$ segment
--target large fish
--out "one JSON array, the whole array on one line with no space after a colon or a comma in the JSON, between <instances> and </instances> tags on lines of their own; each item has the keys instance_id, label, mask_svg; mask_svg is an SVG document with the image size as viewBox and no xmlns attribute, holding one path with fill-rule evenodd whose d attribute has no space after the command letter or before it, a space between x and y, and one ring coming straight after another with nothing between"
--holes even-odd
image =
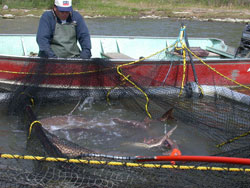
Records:
<instances>
[{"instance_id":1,"label":"large fish","mask_svg":"<svg viewBox=\"0 0 250 188\"><path fill-rule=\"evenodd\" d=\"M91 153L93 153L94 152L86 148L82 147L67 140L60 138L59 137L48 132L47 132L46 136L47 135L51 143L64 155L68 157L72 157L74 158L80 156L84 154Z\"/></svg>"},{"instance_id":2,"label":"large fish","mask_svg":"<svg viewBox=\"0 0 250 188\"><path fill-rule=\"evenodd\" d=\"M49 132L49 134L56 130L75 130L88 131L88 126L94 123L94 122L87 119L81 116L72 115L72 113L76 108L80 104L78 103L72 111L67 115L48 117L50 118L44 118L40 120L43 128ZM89 153L93 153L92 151L86 148L77 145L64 139L62 139L54 135L50 137L51 142L65 155L69 157L74 157L79 156L83 154ZM153 140L143 143L133 143L131 144L140 147L151 148L161 146L165 143L166 145L170 145L170 148L173 147L174 143L169 137L173 132L176 128L176 127L169 131L166 135L161 138ZM131 120L124 120L117 118L111 119L116 123L130 125L136 128L144 128L146 129L151 122L156 120L152 120L146 117L143 122ZM156 121L166 121L173 118L172 113L173 109L170 109L160 118Z\"/></svg>"},{"instance_id":3,"label":"large fish","mask_svg":"<svg viewBox=\"0 0 250 188\"><path fill-rule=\"evenodd\" d=\"M81 105L80 104L81 100L79 100L77 104L75 106L71 111L71 112L66 115L54 116L46 118L41 119L39 120L43 127L44 128L50 132L55 130L68 129L73 129L81 127L81 128L89 122L90 121L83 117L82 116L72 115L73 113L77 108L77 107L81 110L87 106L85 105L89 106L90 109L94 100L92 97L87 97Z\"/></svg>"},{"instance_id":4,"label":"large fish","mask_svg":"<svg viewBox=\"0 0 250 188\"><path fill-rule=\"evenodd\" d=\"M65 139L59 137L53 134L53 131L60 130L77 130L81 129L81 131L87 130L85 127L89 124L89 120L81 116L73 115L72 114L79 105L80 103L80 99L78 103L70 113L66 115L54 116L46 118L41 119L39 120L42 126L45 130L46 134L48 137L51 143L64 155L68 157L76 157L89 153L93 153L93 151L78 145ZM84 102L79 108L83 108L83 104L84 106L85 104L86 99ZM92 104L93 100L91 103Z\"/></svg>"},{"instance_id":5,"label":"large fish","mask_svg":"<svg viewBox=\"0 0 250 188\"><path fill-rule=\"evenodd\" d=\"M131 143L131 145L133 145L137 147L141 147L149 149L151 148L158 147L163 147L161 146L165 147L174 148L178 147L176 143L170 139L170 137L173 133L174 131L177 127L177 125L174 127L163 136L163 137L151 139L146 141L143 142L145 143Z\"/></svg>"},{"instance_id":6,"label":"large fish","mask_svg":"<svg viewBox=\"0 0 250 188\"><path fill-rule=\"evenodd\" d=\"M43 127L44 128L50 132L52 131L64 129L73 129L81 127L81 128L86 127L86 124L89 124L89 121L85 118L81 116L71 115L63 115L59 116L54 116L46 118L41 119L39 120Z\"/></svg>"},{"instance_id":7,"label":"large fish","mask_svg":"<svg viewBox=\"0 0 250 188\"><path fill-rule=\"evenodd\" d=\"M162 137L154 139L151 139L147 141L144 141L144 143L130 143L131 146L134 146L143 148L150 149L157 147L163 147L170 150L162 154L167 155L181 155L181 153L177 144L172 140L170 138L177 126L175 126L168 132ZM60 138L55 135L48 133L47 133L50 140L55 147L57 147L60 152L68 157L73 157L73 158L77 157L82 156L86 154L94 153L97 154L101 152L91 150L78 145L61 138Z\"/></svg>"},{"instance_id":8,"label":"large fish","mask_svg":"<svg viewBox=\"0 0 250 188\"><path fill-rule=\"evenodd\" d=\"M144 128L146 129L148 124L147 123L133 120L125 120L118 118L112 118L112 120L116 123L126 125L131 126L135 128Z\"/></svg>"},{"instance_id":9,"label":"large fish","mask_svg":"<svg viewBox=\"0 0 250 188\"><path fill-rule=\"evenodd\" d=\"M131 143L131 145L133 145L137 147L141 147L144 148L149 149L157 147L162 147L168 150L168 151L162 153L163 155L167 155L176 156L181 155L181 151L179 149L178 145L174 141L170 139L170 137L173 133L174 131L177 127L177 125L174 127L162 137L160 138L151 139L147 141L144 141L144 143ZM171 161L171 164L175 165L175 161Z\"/></svg>"},{"instance_id":10,"label":"large fish","mask_svg":"<svg viewBox=\"0 0 250 188\"><path fill-rule=\"evenodd\" d=\"M169 120L174 120L173 113L173 108L172 108L169 110L160 117L161 118L155 119L151 119L147 117L142 121L130 120L125 120L118 118L112 118L112 119L115 123L124 124L122 125L127 125L137 128L144 128L146 129L149 125L151 123L155 121L165 122Z\"/></svg>"}]
</instances>

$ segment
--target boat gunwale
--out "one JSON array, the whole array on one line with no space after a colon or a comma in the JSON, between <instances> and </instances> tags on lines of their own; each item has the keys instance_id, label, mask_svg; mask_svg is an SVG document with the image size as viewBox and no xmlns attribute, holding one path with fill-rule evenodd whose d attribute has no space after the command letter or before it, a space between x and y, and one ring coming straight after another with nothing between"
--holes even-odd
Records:
<instances>
[{"instance_id":1,"label":"boat gunwale","mask_svg":"<svg viewBox=\"0 0 250 188\"><path fill-rule=\"evenodd\" d=\"M176 37L172 37L156 36L143 36L129 35L125 36L127 35L120 35L122 36L117 35L111 36L113 35L90 35L91 38L120 38L137 39L135 38L141 39L145 39L143 38L148 39L174 39L178 38L178 36ZM189 37L189 39L196 40L215 40L213 39L223 42L225 45L225 41L221 39L217 38L200 37ZM19 37L24 36L36 36L36 34L8 34L0 33L0 37L3 36L21 36Z\"/></svg>"},{"instance_id":2,"label":"boat gunwale","mask_svg":"<svg viewBox=\"0 0 250 188\"><path fill-rule=\"evenodd\" d=\"M49 58L47 59L45 58L25 56L9 55L0 54L0 61L5 59L6 60L21 61L40 62L46 60L52 61L51 62L51 63L55 62L56 63L76 63L91 62L95 59L102 59L107 60L110 62L117 63L132 62L139 61L139 59L133 59L135 60L127 59L118 59L98 58L85 59L77 58ZM231 62L237 63L243 61L247 61L243 63L245 64L249 64L250 62L250 58L236 58L230 59L232 58L219 59L213 58L215 59L210 59L200 58L207 63L226 63L224 64L233 63ZM165 62L179 62L184 60L181 58L179 59L174 60L170 60L160 59L161 60L153 59L147 59L140 61L143 62L148 63L152 62L153 63L160 62L164 63ZM199 59L194 59L192 60L196 63L199 62L201 63ZM238 62L233 62L236 61Z\"/></svg>"}]
</instances>

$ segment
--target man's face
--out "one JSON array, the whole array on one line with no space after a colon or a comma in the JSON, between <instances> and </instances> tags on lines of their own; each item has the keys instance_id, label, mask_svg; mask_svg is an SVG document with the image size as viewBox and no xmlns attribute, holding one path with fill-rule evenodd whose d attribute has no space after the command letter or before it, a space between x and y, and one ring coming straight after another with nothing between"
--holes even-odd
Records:
<instances>
[{"instance_id":1,"label":"man's face","mask_svg":"<svg viewBox=\"0 0 250 188\"><path fill-rule=\"evenodd\" d=\"M54 6L54 10L56 14L60 20L66 20L68 17L70 13L69 11L59 11L56 6Z\"/></svg>"}]
</instances>

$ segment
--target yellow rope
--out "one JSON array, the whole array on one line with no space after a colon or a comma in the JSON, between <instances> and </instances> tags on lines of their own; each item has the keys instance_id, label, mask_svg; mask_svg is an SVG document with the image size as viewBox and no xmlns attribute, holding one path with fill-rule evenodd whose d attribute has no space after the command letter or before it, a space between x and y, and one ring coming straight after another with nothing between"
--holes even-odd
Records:
<instances>
[{"instance_id":1,"label":"yellow rope","mask_svg":"<svg viewBox=\"0 0 250 188\"><path fill-rule=\"evenodd\" d=\"M106 97L108 99L106 99L108 104L110 104L109 96L112 90L118 87L119 86L125 85L126 83L124 78L120 81L122 81L122 83L113 87L110 89L109 90ZM128 78L131 76L129 75L126 77Z\"/></svg>"},{"instance_id":2,"label":"yellow rope","mask_svg":"<svg viewBox=\"0 0 250 188\"><path fill-rule=\"evenodd\" d=\"M120 67L123 65L119 65L118 67L117 65L117 73L122 76L123 76L123 78L136 88L138 90L142 93L143 93L146 99L145 109L147 114L149 117L149 118L153 118L152 117L148 110L149 99L146 93L139 87L133 82L130 80L123 74L122 73L120 70Z\"/></svg>"},{"instance_id":3,"label":"yellow rope","mask_svg":"<svg viewBox=\"0 0 250 188\"><path fill-rule=\"evenodd\" d=\"M28 140L30 138L32 130L34 124L37 123L42 126L41 122L36 120L34 121L30 124L29 131Z\"/></svg>"},{"instance_id":4,"label":"yellow rope","mask_svg":"<svg viewBox=\"0 0 250 188\"><path fill-rule=\"evenodd\" d=\"M146 57L138 59L138 60L127 63L120 65L117 66L117 73L123 77L124 79L125 80L135 87L138 90L145 96L146 100L145 108L146 112L149 117L149 118L153 118L152 117L148 110L149 99L146 93L133 82L124 75L121 71L121 67L126 66L132 65L145 60L150 58L165 51L169 48L173 47L176 43L175 41L175 43L165 48L150 55Z\"/></svg>"},{"instance_id":5,"label":"yellow rope","mask_svg":"<svg viewBox=\"0 0 250 188\"><path fill-rule=\"evenodd\" d=\"M9 71L4 70L0 70L1 73L5 73L16 74L21 74L26 75L30 74L28 75L32 74L32 75L37 73L23 72Z\"/></svg>"},{"instance_id":6,"label":"yellow rope","mask_svg":"<svg viewBox=\"0 0 250 188\"><path fill-rule=\"evenodd\" d=\"M220 147L226 144L228 144L234 142L234 141L246 136L250 135L250 131L249 131L245 133L243 133L243 134L229 140L220 144L216 145L216 147Z\"/></svg>"},{"instance_id":7,"label":"yellow rope","mask_svg":"<svg viewBox=\"0 0 250 188\"><path fill-rule=\"evenodd\" d=\"M176 169L185 170L201 170L206 171L204 170L215 171L219 171L240 172L250 172L250 169L246 168L239 168L219 167L198 166L194 166L174 165L168 165L156 163L156 164L150 163L152 164L140 163L125 162L105 161L92 160L76 159L61 158L49 157L36 156L26 155L20 155L4 154L0 154L1 158L8 159L13 159L34 160L40 161L55 162L60 162L73 163L88 164L99 165L120 166L134 167L153 168Z\"/></svg>"},{"instance_id":8,"label":"yellow rope","mask_svg":"<svg viewBox=\"0 0 250 188\"><path fill-rule=\"evenodd\" d=\"M204 96L204 92L202 88L199 84L197 84L201 92L202 96Z\"/></svg>"},{"instance_id":9,"label":"yellow rope","mask_svg":"<svg viewBox=\"0 0 250 188\"><path fill-rule=\"evenodd\" d=\"M176 50L183 50L183 74L182 78L181 89L179 95L180 97L183 91L185 78L186 76L186 65L187 67L186 58L186 53L185 49L187 48L186 44L183 42L184 32L184 31L186 27L187 26L183 26L181 31L180 32L180 36L178 42L176 42L175 46ZM197 83L198 86L202 94L203 96L204 94L204 93L200 85ZM179 49L177 46L179 42L181 45L181 46Z\"/></svg>"},{"instance_id":10,"label":"yellow rope","mask_svg":"<svg viewBox=\"0 0 250 188\"><path fill-rule=\"evenodd\" d=\"M32 106L36 105L35 104L34 99L30 94L25 92L21 92L20 95L25 95L29 97L30 97L30 101Z\"/></svg>"},{"instance_id":11,"label":"yellow rope","mask_svg":"<svg viewBox=\"0 0 250 188\"><path fill-rule=\"evenodd\" d=\"M185 78L186 76L186 65L187 67L186 58L186 53L185 48L187 48L185 43L183 41L184 33L184 29L185 31L186 26L183 26L180 32L179 39L177 43L176 41L175 48L178 50L183 50L183 74L182 78L181 89L179 94L179 98L180 97L183 91ZM200 85L197 83L198 86L202 94L203 96L204 94L204 93ZM179 49L177 46L179 42L181 45L181 46Z\"/></svg>"},{"instance_id":12,"label":"yellow rope","mask_svg":"<svg viewBox=\"0 0 250 188\"><path fill-rule=\"evenodd\" d=\"M180 42L182 46L183 54L185 53L186 53L185 49L188 49L185 43L182 42L184 41L180 40ZM186 54L185 56L183 55L183 65L184 67L185 65L185 69L183 66L183 71L185 70L186 72ZM197 83L198 87L200 90L202 94L203 96L204 94L204 92L201 86ZM184 77L183 79L181 89L181 91L179 95L180 96L184 87ZM188 51L192 53L190 54L193 54L190 50ZM184 74L183 78L185 75L185 73L182 74Z\"/></svg>"},{"instance_id":13,"label":"yellow rope","mask_svg":"<svg viewBox=\"0 0 250 188\"><path fill-rule=\"evenodd\" d=\"M56 76L64 76L75 75L79 75L93 73L100 72L116 68L114 67L112 68L105 68L100 70L96 70L81 72L65 73L39 73L39 74L43 75ZM0 70L0 73L18 74L27 75L34 75L38 73L27 72L20 72L12 71Z\"/></svg>"},{"instance_id":14,"label":"yellow rope","mask_svg":"<svg viewBox=\"0 0 250 188\"><path fill-rule=\"evenodd\" d=\"M179 95L180 96L181 96L184 86L185 77L186 71L186 53L184 47L184 45L182 45L183 53L183 74L182 78L181 89Z\"/></svg>"}]
</instances>

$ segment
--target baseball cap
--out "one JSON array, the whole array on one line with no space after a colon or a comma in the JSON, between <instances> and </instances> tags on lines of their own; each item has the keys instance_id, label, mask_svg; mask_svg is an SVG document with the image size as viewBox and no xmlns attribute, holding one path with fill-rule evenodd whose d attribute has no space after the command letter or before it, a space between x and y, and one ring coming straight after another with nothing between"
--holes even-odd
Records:
<instances>
[{"instance_id":1,"label":"baseball cap","mask_svg":"<svg viewBox=\"0 0 250 188\"><path fill-rule=\"evenodd\" d=\"M56 5L58 10L61 11L73 11L72 6L72 0L55 0L55 5Z\"/></svg>"}]
</instances>

